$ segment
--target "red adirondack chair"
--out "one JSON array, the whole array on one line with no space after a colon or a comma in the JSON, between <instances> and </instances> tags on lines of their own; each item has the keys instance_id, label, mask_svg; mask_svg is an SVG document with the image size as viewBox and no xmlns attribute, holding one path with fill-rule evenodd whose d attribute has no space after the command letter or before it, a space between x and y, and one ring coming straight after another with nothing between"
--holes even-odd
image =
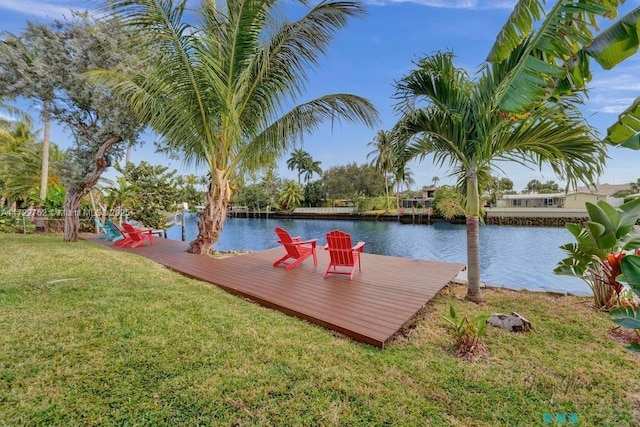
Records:
<instances>
[{"instance_id":1,"label":"red adirondack chair","mask_svg":"<svg viewBox=\"0 0 640 427\"><path fill-rule=\"evenodd\" d=\"M132 242L131 238L128 234L123 228L119 227L109 219L105 219L105 226L117 237L113 241L115 246L125 247Z\"/></svg>"},{"instance_id":2,"label":"red adirondack chair","mask_svg":"<svg viewBox=\"0 0 640 427\"><path fill-rule=\"evenodd\" d=\"M126 222L122 224L124 231L127 235L129 240L124 246L129 246L130 248L134 248L142 245L144 242L149 241L152 246L153 242L152 229L143 229L137 228L130 224Z\"/></svg>"},{"instance_id":3,"label":"red adirondack chair","mask_svg":"<svg viewBox=\"0 0 640 427\"><path fill-rule=\"evenodd\" d=\"M327 245L323 248L329 251L330 259L330 263L325 273L324 278L326 279L329 274L348 275L351 281L355 272L356 264L361 272L361 254L365 246L365 242L359 242L354 246L352 246L351 236L347 233L338 230L330 231L327 235Z\"/></svg>"},{"instance_id":4,"label":"red adirondack chair","mask_svg":"<svg viewBox=\"0 0 640 427\"><path fill-rule=\"evenodd\" d=\"M314 265L317 265L316 245L317 239L306 240L304 241L299 237L291 237L289 233L284 229L276 226L275 231L279 239L278 242L283 245L287 253L281 258L274 262L273 266L275 267L281 264L286 265L286 270L289 270L303 262L308 257L313 256ZM284 262L290 259L294 260L290 262Z\"/></svg>"}]
</instances>

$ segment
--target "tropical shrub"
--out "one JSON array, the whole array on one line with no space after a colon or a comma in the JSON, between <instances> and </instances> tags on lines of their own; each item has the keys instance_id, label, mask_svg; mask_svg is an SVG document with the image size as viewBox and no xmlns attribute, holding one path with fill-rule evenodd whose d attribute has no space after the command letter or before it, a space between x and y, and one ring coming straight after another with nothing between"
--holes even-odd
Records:
<instances>
[{"instance_id":1,"label":"tropical shrub","mask_svg":"<svg viewBox=\"0 0 640 427\"><path fill-rule=\"evenodd\" d=\"M159 229L167 228L169 215L177 210L179 191L176 184L176 170L171 170L167 167L162 165L152 165L147 162L143 161L136 165L129 163L123 169L118 166L115 168L124 175L118 178L119 188L111 187L109 198L112 202L112 208L120 207L126 210L129 218L135 220L148 227Z\"/></svg>"},{"instance_id":2,"label":"tropical shrub","mask_svg":"<svg viewBox=\"0 0 640 427\"><path fill-rule=\"evenodd\" d=\"M625 282L636 296L640 297L640 255L629 255L621 258L620 265L622 276L618 276L618 280ZM629 304L625 304L616 308L611 311L612 319L615 323L624 328L634 329L640 337L640 308L636 302ZM635 352L640 353L640 344L633 342L629 345L628 349Z\"/></svg>"},{"instance_id":3,"label":"tropical shrub","mask_svg":"<svg viewBox=\"0 0 640 427\"><path fill-rule=\"evenodd\" d=\"M0 210L0 233L31 233L35 232L35 226L31 218L26 215L21 211L13 212L8 209Z\"/></svg>"},{"instance_id":4,"label":"tropical shrub","mask_svg":"<svg viewBox=\"0 0 640 427\"><path fill-rule=\"evenodd\" d=\"M589 285L594 295L594 301L597 308L609 310L621 304L624 287L617 278L621 271L620 266L627 251L634 250L640 247L640 231L635 225L640 215L640 198L626 203L616 208L605 202L601 201L596 204L587 202L586 206L589 218L583 226L571 223L565 226L576 239L576 243L566 244L560 247L570 255L561 261L555 269L553 273L578 277Z\"/></svg>"},{"instance_id":5,"label":"tropical shrub","mask_svg":"<svg viewBox=\"0 0 640 427\"><path fill-rule=\"evenodd\" d=\"M447 219L450 219L456 216L464 216L465 214L463 196L456 188L448 186L442 186L435 191L434 198L431 203L435 214L440 215Z\"/></svg>"},{"instance_id":6,"label":"tropical shrub","mask_svg":"<svg viewBox=\"0 0 640 427\"><path fill-rule=\"evenodd\" d=\"M466 317L459 318L453 306L450 306L449 317L442 316L452 327L452 334L455 339L455 343L458 351L456 356L470 358L481 348L478 341L487 333L487 326L486 322L490 315L488 314L482 314L470 320Z\"/></svg>"}]
</instances>

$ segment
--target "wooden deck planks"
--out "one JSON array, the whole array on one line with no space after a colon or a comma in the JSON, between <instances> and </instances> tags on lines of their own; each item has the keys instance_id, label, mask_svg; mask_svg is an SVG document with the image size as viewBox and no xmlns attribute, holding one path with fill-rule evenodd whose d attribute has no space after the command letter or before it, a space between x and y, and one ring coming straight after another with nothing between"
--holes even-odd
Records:
<instances>
[{"instance_id":1,"label":"wooden deck planks","mask_svg":"<svg viewBox=\"0 0 640 427\"><path fill-rule=\"evenodd\" d=\"M212 283L229 292L255 301L263 305L341 333L358 341L381 347L456 275L464 266L459 264L391 257L365 253L362 256L362 272L357 272L351 282L346 276L329 275L326 280L322 278L329 261L328 254L320 247L318 251L318 265L314 267L312 257L297 267L288 271L283 267L272 267L273 262L284 254L284 248L278 248L220 259L195 255L186 252L187 243L155 238L153 246L147 245L133 249L122 250L146 257L190 277ZM95 242L113 246L101 239Z\"/></svg>"}]
</instances>

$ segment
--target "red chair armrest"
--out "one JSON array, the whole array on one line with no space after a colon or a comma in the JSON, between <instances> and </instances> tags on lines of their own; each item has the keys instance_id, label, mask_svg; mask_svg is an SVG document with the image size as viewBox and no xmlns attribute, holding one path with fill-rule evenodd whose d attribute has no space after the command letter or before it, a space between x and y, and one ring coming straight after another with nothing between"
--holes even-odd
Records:
<instances>
[{"instance_id":1,"label":"red chair armrest","mask_svg":"<svg viewBox=\"0 0 640 427\"><path fill-rule=\"evenodd\" d=\"M359 242L351 249L354 251L358 251L362 252L365 245L365 242L361 242L363 241Z\"/></svg>"},{"instance_id":2,"label":"red chair armrest","mask_svg":"<svg viewBox=\"0 0 640 427\"><path fill-rule=\"evenodd\" d=\"M296 245L311 244L314 248L316 245L317 239L309 239L311 240L301 241L296 241L292 242L292 245Z\"/></svg>"}]
</instances>

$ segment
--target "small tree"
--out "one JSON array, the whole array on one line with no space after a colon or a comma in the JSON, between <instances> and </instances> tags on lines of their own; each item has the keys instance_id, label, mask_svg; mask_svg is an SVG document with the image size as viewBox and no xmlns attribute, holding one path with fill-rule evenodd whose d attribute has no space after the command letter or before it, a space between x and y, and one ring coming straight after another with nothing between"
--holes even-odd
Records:
<instances>
[{"instance_id":1,"label":"small tree","mask_svg":"<svg viewBox=\"0 0 640 427\"><path fill-rule=\"evenodd\" d=\"M322 178L322 183L325 191L331 199L342 198L350 198L360 194L366 197L375 197L384 194L385 186L384 187L385 180L379 169L370 165L364 164L359 166L355 163L351 163L345 166L335 166L325 171Z\"/></svg>"},{"instance_id":2,"label":"small tree","mask_svg":"<svg viewBox=\"0 0 640 427\"><path fill-rule=\"evenodd\" d=\"M151 165L143 160L139 165L127 164L125 168L121 170L126 180L131 184L136 200L136 205L129 214L129 218L139 221L146 226L158 229L164 229L167 225L167 212L175 212L179 193L176 183L176 170L169 171L168 167L160 165Z\"/></svg>"},{"instance_id":3,"label":"small tree","mask_svg":"<svg viewBox=\"0 0 640 427\"><path fill-rule=\"evenodd\" d=\"M57 22L52 26L30 25L40 36L49 39L48 45L52 52L51 63L47 64L49 75L56 79L57 92L52 105L52 118L69 128L74 137L73 144L61 165L62 181L66 187L64 241L69 242L77 241L79 226L80 201L98 181L104 171L111 165L112 159L121 155L126 146L135 142L142 128L129 107L101 86L90 83L85 77L88 71L100 68L118 68L123 70L132 65L132 58L119 48L119 35L112 26L91 22L84 16L77 16L74 21L63 23Z\"/></svg>"},{"instance_id":4,"label":"small tree","mask_svg":"<svg viewBox=\"0 0 640 427\"><path fill-rule=\"evenodd\" d=\"M306 184L304 188L304 200L308 206L319 206L321 202L325 199L325 194L322 185L320 181L314 181Z\"/></svg>"},{"instance_id":5,"label":"small tree","mask_svg":"<svg viewBox=\"0 0 640 427\"><path fill-rule=\"evenodd\" d=\"M447 219L450 219L456 216L464 216L465 212L463 198L462 194L455 188L446 185L437 189L434 194L434 198L432 201L432 206L436 214L442 216Z\"/></svg>"}]
</instances>

